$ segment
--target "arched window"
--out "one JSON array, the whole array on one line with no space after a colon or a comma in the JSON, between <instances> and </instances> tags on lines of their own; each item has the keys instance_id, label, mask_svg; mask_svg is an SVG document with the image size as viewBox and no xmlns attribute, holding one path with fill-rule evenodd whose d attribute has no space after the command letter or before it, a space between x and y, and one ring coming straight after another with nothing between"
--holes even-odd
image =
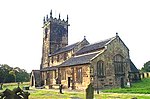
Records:
<instances>
[{"instance_id":1,"label":"arched window","mask_svg":"<svg viewBox=\"0 0 150 99\"><path fill-rule=\"evenodd\" d=\"M98 61L97 64L97 76L100 77L104 76L105 75L104 68L104 62L102 61Z\"/></svg>"},{"instance_id":2,"label":"arched window","mask_svg":"<svg viewBox=\"0 0 150 99\"><path fill-rule=\"evenodd\" d=\"M46 39L48 34L46 33L48 33L48 29L46 27L45 29L45 39Z\"/></svg>"},{"instance_id":3,"label":"arched window","mask_svg":"<svg viewBox=\"0 0 150 99\"><path fill-rule=\"evenodd\" d=\"M123 74L124 72L124 65L123 67L124 60L123 62L124 58L119 54L117 54L116 56L115 54L114 60L114 64L115 74Z\"/></svg>"},{"instance_id":4,"label":"arched window","mask_svg":"<svg viewBox=\"0 0 150 99\"><path fill-rule=\"evenodd\" d=\"M67 58L67 53L64 53L64 62Z\"/></svg>"}]
</instances>

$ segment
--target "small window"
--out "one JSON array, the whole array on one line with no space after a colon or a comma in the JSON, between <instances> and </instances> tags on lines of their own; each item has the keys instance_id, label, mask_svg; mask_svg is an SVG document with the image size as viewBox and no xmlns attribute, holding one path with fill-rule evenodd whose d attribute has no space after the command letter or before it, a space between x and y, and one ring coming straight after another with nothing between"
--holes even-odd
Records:
<instances>
[{"instance_id":1,"label":"small window","mask_svg":"<svg viewBox=\"0 0 150 99\"><path fill-rule=\"evenodd\" d=\"M50 79L53 79L53 71L50 71Z\"/></svg>"},{"instance_id":2,"label":"small window","mask_svg":"<svg viewBox=\"0 0 150 99\"><path fill-rule=\"evenodd\" d=\"M67 53L64 53L64 60L68 59L67 58Z\"/></svg>"},{"instance_id":3,"label":"small window","mask_svg":"<svg viewBox=\"0 0 150 99\"><path fill-rule=\"evenodd\" d=\"M61 72L61 80L66 80L66 73L65 69L62 69Z\"/></svg>"},{"instance_id":4,"label":"small window","mask_svg":"<svg viewBox=\"0 0 150 99\"><path fill-rule=\"evenodd\" d=\"M76 79L77 83L82 83L82 68L77 68L77 71L76 76L77 74Z\"/></svg>"},{"instance_id":5,"label":"small window","mask_svg":"<svg viewBox=\"0 0 150 99\"><path fill-rule=\"evenodd\" d=\"M59 55L57 55L57 62L59 62Z\"/></svg>"},{"instance_id":6,"label":"small window","mask_svg":"<svg viewBox=\"0 0 150 99\"><path fill-rule=\"evenodd\" d=\"M53 57L52 55L51 62L53 65L53 60L54 62Z\"/></svg>"},{"instance_id":7,"label":"small window","mask_svg":"<svg viewBox=\"0 0 150 99\"><path fill-rule=\"evenodd\" d=\"M47 38L48 32L47 34L48 31L47 27L46 29L45 27L45 39Z\"/></svg>"}]
</instances>

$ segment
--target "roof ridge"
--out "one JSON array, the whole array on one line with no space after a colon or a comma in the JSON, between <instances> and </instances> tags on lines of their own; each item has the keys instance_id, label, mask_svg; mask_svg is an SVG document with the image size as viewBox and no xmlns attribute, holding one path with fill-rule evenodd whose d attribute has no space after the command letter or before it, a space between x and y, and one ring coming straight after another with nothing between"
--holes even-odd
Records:
<instances>
[{"instance_id":1,"label":"roof ridge","mask_svg":"<svg viewBox=\"0 0 150 99\"><path fill-rule=\"evenodd\" d=\"M88 55L97 54L101 51L97 51L95 52L87 53L79 55L73 56L76 57L87 56Z\"/></svg>"},{"instance_id":2,"label":"roof ridge","mask_svg":"<svg viewBox=\"0 0 150 99\"><path fill-rule=\"evenodd\" d=\"M102 40L98 42L86 45L79 50L76 54L79 55L79 54L88 53L86 52L97 50L104 47L108 44L114 39L117 37L112 37L104 40Z\"/></svg>"},{"instance_id":3,"label":"roof ridge","mask_svg":"<svg viewBox=\"0 0 150 99\"><path fill-rule=\"evenodd\" d=\"M112 37L110 38L109 38L95 42L89 44L84 47L88 46L100 43L106 41L110 40L116 37Z\"/></svg>"},{"instance_id":4,"label":"roof ridge","mask_svg":"<svg viewBox=\"0 0 150 99\"><path fill-rule=\"evenodd\" d=\"M72 45L77 44L80 42L75 42L77 43L73 43L64 47L61 48L61 49Z\"/></svg>"},{"instance_id":5,"label":"roof ridge","mask_svg":"<svg viewBox=\"0 0 150 99\"><path fill-rule=\"evenodd\" d=\"M70 49L66 50L67 51L71 49L69 48L70 46L72 50L72 46L73 48L80 42L75 42L77 43L74 43L70 45L68 45L64 47L58 49L53 53L49 55L54 55L62 52L66 52L64 50L68 48Z\"/></svg>"}]
</instances>

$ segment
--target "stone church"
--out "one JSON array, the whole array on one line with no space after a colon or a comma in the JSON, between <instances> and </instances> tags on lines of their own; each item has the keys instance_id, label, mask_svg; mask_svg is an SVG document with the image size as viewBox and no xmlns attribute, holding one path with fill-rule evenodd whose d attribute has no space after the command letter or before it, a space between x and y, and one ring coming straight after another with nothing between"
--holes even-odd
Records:
<instances>
[{"instance_id":1,"label":"stone church","mask_svg":"<svg viewBox=\"0 0 150 99\"><path fill-rule=\"evenodd\" d=\"M59 18L54 18L52 15L52 11L51 11L49 16L44 17L43 22L43 37L42 56L40 68L40 70L32 70L31 77L30 85L36 87L40 87L42 86L46 88L55 88L57 85L62 84L64 88L81 89L81 90L87 88L87 86L91 83L92 83L95 89L100 89L116 87L123 87L127 85L127 82L133 82L141 79L140 78L139 71L133 63L130 58L129 50L128 48L118 35L118 33L113 37L109 38L93 44L91 44L87 41L85 37L80 41L70 45L68 45L68 14L66 20L62 20L59 14Z\"/></svg>"}]
</instances>

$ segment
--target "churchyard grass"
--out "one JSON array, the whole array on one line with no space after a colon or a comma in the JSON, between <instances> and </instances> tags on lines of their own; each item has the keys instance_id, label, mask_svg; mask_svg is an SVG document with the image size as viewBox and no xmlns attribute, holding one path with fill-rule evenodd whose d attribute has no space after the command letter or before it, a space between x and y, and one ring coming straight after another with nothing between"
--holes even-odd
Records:
<instances>
[{"instance_id":1,"label":"churchyard grass","mask_svg":"<svg viewBox=\"0 0 150 99\"><path fill-rule=\"evenodd\" d=\"M94 98L97 99L130 99L134 97L136 97L138 99L150 99L150 95L148 94L150 91L150 78L145 78L147 79L142 79L142 81L137 82L139 83L134 83L131 88L127 88L119 89L121 88L109 90L103 90L105 91L98 93L100 94L96 94L96 92L95 91ZM86 97L86 93L82 91L81 92L75 91L63 90L63 93L65 94L60 94L58 88L57 90L41 89L30 88L30 90L25 90L28 91L30 94L29 99L85 99ZM16 84L18 83L10 83L8 84L4 84L3 86L3 90L0 90L0 92L4 91L7 88L11 89L11 90L19 85ZM22 87L27 86L30 84L28 83L22 83L24 84L20 84L20 88L24 88ZM110 93L112 92L118 92L116 93ZM108 93L103 93L106 92ZM123 92L125 93L120 93Z\"/></svg>"},{"instance_id":2,"label":"churchyard grass","mask_svg":"<svg viewBox=\"0 0 150 99\"><path fill-rule=\"evenodd\" d=\"M115 88L107 90L103 90L103 92L107 92L120 93L133 93L146 94L150 94L150 78L146 78L142 79L142 80L132 84L131 87L131 88L126 87L124 88Z\"/></svg>"},{"instance_id":3,"label":"churchyard grass","mask_svg":"<svg viewBox=\"0 0 150 99\"><path fill-rule=\"evenodd\" d=\"M3 90L2 91L8 88L9 89L11 90L17 87L18 87L18 83L4 83L3 86ZM22 82L24 83L19 83L19 87L22 88L25 86L29 86L29 82ZM0 89L0 91L1 91L1 90Z\"/></svg>"},{"instance_id":4,"label":"churchyard grass","mask_svg":"<svg viewBox=\"0 0 150 99\"><path fill-rule=\"evenodd\" d=\"M31 92L31 96L30 94L29 99L43 99L41 98L46 99L86 99L85 94L85 92L64 92L64 94L61 94L55 91L47 90L40 89L39 91L39 89L34 92ZM131 99L135 97L138 99L149 99L150 97L150 96L146 96L142 94L143 95L139 94L125 94L111 93L113 94L109 93L104 93L96 94L95 92L94 99Z\"/></svg>"}]
</instances>

